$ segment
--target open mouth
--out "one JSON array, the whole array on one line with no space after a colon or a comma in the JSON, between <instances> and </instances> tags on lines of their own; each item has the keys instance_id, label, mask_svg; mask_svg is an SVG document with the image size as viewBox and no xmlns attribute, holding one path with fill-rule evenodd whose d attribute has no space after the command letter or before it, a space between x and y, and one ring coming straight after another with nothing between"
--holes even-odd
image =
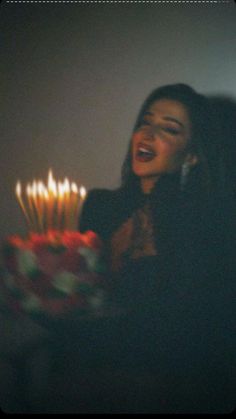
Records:
<instances>
[{"instance_id":1,"label":"open mouth","mask_svg":"<svg viewBox=\"0 0 236 419\"><path fill-rule=\"evenodd\" d=\"M136 151L135 157L136 159L137 160L141 162L148 162L154 159L156 155L156 154L153 149L149 146L142 144L138 144Z\"/></svg>"}]
</instances>

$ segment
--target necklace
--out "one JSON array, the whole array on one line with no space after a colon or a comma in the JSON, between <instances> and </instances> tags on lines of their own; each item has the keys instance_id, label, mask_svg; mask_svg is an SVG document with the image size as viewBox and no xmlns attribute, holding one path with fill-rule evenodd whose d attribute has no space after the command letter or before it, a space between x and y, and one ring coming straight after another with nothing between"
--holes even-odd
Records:
<instances>
[{"instance_id":1,"label":"necklace","mask_svg":"<svg viewBox=\"0 0 236 419\"><path fill-rule=\"evenodd\" d=\"M132 219L133 221L133 228L131 240L131 245L128 252L130 258L135 259L144 256L152 256L157 254L155 246L153 226L152 219L152 215L150 207L147 202L143 207L134 212Z\"/></svg>"}]
</instances>

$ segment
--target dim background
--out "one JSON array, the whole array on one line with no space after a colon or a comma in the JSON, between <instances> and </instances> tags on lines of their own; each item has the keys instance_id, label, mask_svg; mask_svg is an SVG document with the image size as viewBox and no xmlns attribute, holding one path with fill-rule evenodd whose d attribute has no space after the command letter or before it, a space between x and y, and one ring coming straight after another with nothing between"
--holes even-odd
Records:
<instances>
[{"instance_id":1,"label":"dim background","mask_svg":"<svg viewBox=\"0 0 236 419\"><path fill-rule=\"evenodd\" d=\"M1 102L1 150L0 154L1 174L0 237L15 233L24 234L26 230L15 196L15 186L18 179L24 184L35 179L47 180L48 170L52 168L55 179L62 180L66 176L89 189L96 187L114 188L119 185L121 168L134 122L142 102L153 88L164 84L182 82L189 84L201 93L226 95L235 99L236 95L235 65L236 61L235 49L236 41L236 7L233 0L228 3L216 4L28 4L0 4Z\"/></svg>"}]
</instances>

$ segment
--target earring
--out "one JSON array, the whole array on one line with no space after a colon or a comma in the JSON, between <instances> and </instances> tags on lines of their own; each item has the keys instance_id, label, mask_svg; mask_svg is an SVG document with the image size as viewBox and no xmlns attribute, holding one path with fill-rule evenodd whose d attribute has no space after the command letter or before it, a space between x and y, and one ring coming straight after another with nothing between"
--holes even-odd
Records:
<instances>
[{"instance_id":1,"label":"earring","mask_svg":"<svg viewBox=\"0 0 236 419\"><path fill-rule=\"evenodd\" d=\"M188 177L191 167L190 163L186 161L182 164L181 170L180 183L180 188L182 192L185 188L187 183Z\"/></svg>"}]
</instances>

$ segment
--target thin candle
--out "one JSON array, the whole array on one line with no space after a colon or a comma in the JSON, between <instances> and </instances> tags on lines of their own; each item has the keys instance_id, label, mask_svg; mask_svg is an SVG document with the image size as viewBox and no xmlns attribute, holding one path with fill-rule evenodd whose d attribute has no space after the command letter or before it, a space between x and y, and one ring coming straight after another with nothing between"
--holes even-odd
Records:
<instances>
[{"instance_id":1,"label":"thin candle","mask_svg":"<svg viewBox=\"0 0 236 419\"><path fill-rule=\"evenodd\" d=\"M48 175L47 186L40 180L38 181L34 180L31 184L27 184L25 192L26 200L25 204L22 197L21 186L19 180L16 186L16 193L18 201L29 226L30 230L45 233L52 229L62 231L67 229L72 230L77 230L80 210L86 195L86 190L84 186L78 187L75 182L69 182L68 178L65 178L63 183L61 182L56 182L53 176L52 170L50 168Z\"/></svg>"},{"instance_id":2,"label":"thin candle","mask_svg":"<svg viewBox=\"0 0 236 419\"><path fill-rule=\"evenodd\" d=\"M41 231L41 222L40 211L37 193L37 184L36 180L34 180L32 186L31 190L32 194L32 198L35 211L36 215L37 231Z\"/></svg>"},{"instance_id":3,"label":"thin candle","mask_svg":"<svg viewBox=\"0 0 236 419\"><path fill-rule=\"evenodd\" d=\"M37 231L37 215L34 205L32 188L30 184L27 184L26 191L27 200L28 204L30 217L32 228L33 231Z\"/></svg>"},{"instance_id":4,"label":"thin candle","mask_svg":"<svg viewBox=\"0 0 236 419\"><path fill-rule=\"evenodd\" d=\"M69 228L70 222L70 187L69 180L66 178L65 177L64 184L64 200L65 218L65 223L64 228L67 229Z\"/></svg>"},{"instance_id":5,"label":"thin candle","mask_svg":"<svg viewBox=\"0 0 236 419\"><path fill-rule=\"evenodd\" d=\"M31 221L24 204L21 194L22 190L21 189L21 184L19 180L16 185L16 194L20 207L22 210L27 222L28 226L30 229L30 231L32 227L31 225Z\"/></svg>"},{"instance_id":6,"label":"thin candle","mask_svg":"<svg viewBox=\"0 0 236 419\"><path fill-rule=\"evenodd\" d=\"M71 183L71 218L72 222L71 223L71 227L72 229L76 229L77 228L78 220L79 202L79 191L77 186L75 182Z\"/></svg>"},{"instance_id":7,"label":"thin candle","mask_svg":"<svg viewBox=\"0 0 236 419\"><path fill-rule=\"evenodd\" d=\"M80 196L82 200L82 203L86 197L87 194L86 189L84 186L81 186L80 189Z\"/></svg>"},{"instance_id":8,"label":"thin candle","mask_svg":"<svg viewBox=\"0 0 236 419\"><path fill-rule=\"evenodd\" d=\"M37 189L36 187L37 198L37 202L39 217L40 227L43 232L44 230L44 186L42 181L38 181L37 185L36 183Z\"/></svg>"},{"instance_id":9,"label":"thin candle","mask_svg":"<svg viewBox=\"0 0 236 419\"><path fill-rule=\"evenodd\" d=\"M58 192L57 205L57 227L60 231L63 230L64 221L63 217L64 207L64 184L60 182L58 182L58 186L57 188Z\"/></svg>"},{"instance_id":10,"label":"thin candle","mask_svg":"<svg viewBox=\"0 0 236 419\"><path fill-rule=\"evenodd\" d=\"M51 169L49 172L48 179L48 191L49 195L48 206L48 227L51 229L53 229L54 225L54 209L56 201L57 195L57 188L55 180L54 181L53 177Z\"/></svg>"},{"instance_id":11,"label":"thin candle","mask_svg":"<svg viewBox=\"0 0 236 419\"><path fill-rule=\"evenodd\" d=\"M86 190L84 186L81 186L79 190L79 205L77 218L78 220L79 221L82 208L83 204L87 194Z\"/></svg>"},{"instance_id":12,"label":"thin candle","mask_svg":"<svg viewBox=\"0 0 236 419\"><path fill-rule=\"evenodd\" d=\"M44 228L46 233L49 229L48 220L48 208L49 196L48 191L46 187L44 187L43 195L44 205Z\"/></svg>"}]
</instances>

